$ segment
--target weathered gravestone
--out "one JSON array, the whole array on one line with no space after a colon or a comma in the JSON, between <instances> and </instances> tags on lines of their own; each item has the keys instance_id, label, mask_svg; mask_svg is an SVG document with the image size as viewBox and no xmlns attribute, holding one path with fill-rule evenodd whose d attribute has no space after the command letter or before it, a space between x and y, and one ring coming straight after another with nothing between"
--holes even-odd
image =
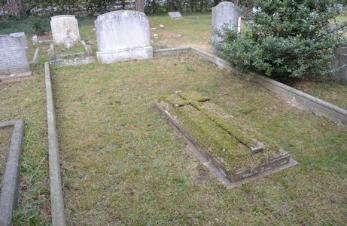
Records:
<instances>
[{"instance_id":1,"label":"weathered gravestone","mask_svg":"<svg viewBox=\"0 0 347 226\"><path fill-rule=\"evenodd\" d=\"M339 47L335 50L335 58L336 56L335 63L335 68L336 72L334 74L335 79L340 83L346 85L347 87L347 44L346 44Z\"/></svg>"},{"instance_id":2,"label":"weathered gravestone","mask_svg":"<svg viewBox=\"0 0 347 226\"><path fill-rule=\"evenodd\" d=\"M54 44L64 44L64 42L67 38L71 38L72 39L74 43L79 41L80 37L78 23L77 19L72 15L58 15L60 16L56 16L52 17L50 23L51 23L51 27L53 39Z\"/></svg>"},{"instance_id":3,"label":"weathered gravestone","mask_svg":"<svg viewBox=\"0 0 347 226\"><path fill-rule=\"evenodd\" d=\"M29 75L31 74L26 54L26 49L22 42L21 38L16 37L12 37L8 35L1 35L0 38L0 78L6 78L10 77L14 75Z\"/></svg>"},{"instance_id":4,"label":"weathered gravestone","mask_svg":"<svg viewBox=\"0 0 347 226\"><path fill-rule=\"evenodd\" d=\"M231 2L222 2L212 9L212 30L213 28L212 35L212 44L214 48L216 48L218 44L222 41L222 39L219 35L223 34L223 29L226 28L230 29L237 32L240 32L241 20L241 14L239 9Z\"/></svg>"},{"instance_id":5,"label":"weathered gravestone","mask_svg":"<svg viewBox=\"0 0 347 226\"><path fill-rule=\"evenodd\" d=\"M182 18L182 16L180 12L168 12L169 17L174 20L177 20Z\"/></svg>"},{"instance_id":6,"label":"weathered gravestone","mask_svg":"<svg viewBox=\"0 0 347 226\"><path fill-rule=\"evenodd\" d=\"M26 36L24 32L19 32L15 33L11 33L10 36L12 37L19 38L22 44L25 48L28 48Z\"/></svg>"},{"instance_id":7,"label":"weathered gravestone","mask_svg":"<svg viewBox=\"0 0 347 226\"><path fill-rule=\"evenodd\" d=\"M97 48L98 46L97 57L98 61L102 63L110 63L134 59L144 59L153 57L153 49L150 45L150 29L148 19L144 13L135 11L122 10L111 12L98 16L95 22L97 41Z\"/></svg>"}]
</instances>

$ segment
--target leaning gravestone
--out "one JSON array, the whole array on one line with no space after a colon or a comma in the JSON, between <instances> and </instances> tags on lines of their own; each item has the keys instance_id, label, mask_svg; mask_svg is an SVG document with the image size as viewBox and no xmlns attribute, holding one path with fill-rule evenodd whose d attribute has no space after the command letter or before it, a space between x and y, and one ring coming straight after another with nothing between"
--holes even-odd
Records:
<instances>
[{"instance_id":1,"label":"leaning gravestone","mask_svg":"<svg viewBox=\"0 0 347 226\"><path fill-rule=\"evenodd\" d=\"M10 36L12 37L16 37L20 39L22 44L25 48L28 48L26 36L24 32L18 32L16 33L11 33Z\"/></svg>"},{"instance_id":2,"label":"leaning gravestone","mask_svg":"<svg viewBox=\"0 0 347 226\"><path fill-rule=\"evenodd\" d=\"M222 39L219 35L223 34L223 29L226 28L233 30L237 32L240 32L241 20L241 14L239 9L231 2L222 2L212 9L212 30L213 28L212 35L212 44L214 48L222 41Z\"/></svg>"},{"instance_id":3,"label":"leaning gravestone","mask_svg":"<svg viewBox=\"0 0 347 226\"><path fill-rule=\"evenodd\" d=\"M77 19L72 15L58 15L60 16L55 16L51 18L51 27L53 39L54 44L64 44L64 42L66 38L71 38L75 44L77 42L81 39L80 38L78 23Z\"/></svg>"},{"instance_id":4,"label":"leaning gravestone","mask_svg":"<svg viewBox=\"0 0 347 226\"><path fill-rule=\"evenodd\" d=\"M181 13L179 12L169 12L168 14L171 19L176 20L183 18L182 17Z\"/></svg>"},{"instance_id":5,"label":"leaning gravestone","mask_svg":"<svg viewBox=\"0 0 347 226\"><path fill-rule=\"evenodd\" d=\"M26 76L31 74L28 61L26 55L26 49L22 42L21 38L17 37L12 37L8 35L1 35L0 38L0 78L4 79L9 78L13 76Z\"/></svg>"},{"instance_id":6,"label":"leaning gravestone","mask_svg":"<svg viewBox=\"0 0 347 226\"><path fill-rule=\"evenodd\" d=\"M98 61L102 63L110 63L134 59L144 59L153 57L153 49L150 45L150 29L148 20L145 14L137 11L122 10L111 12L98 16L95 22L97 41L97 48L98 46L97 57Z\"/></svg>"}]
</instances>

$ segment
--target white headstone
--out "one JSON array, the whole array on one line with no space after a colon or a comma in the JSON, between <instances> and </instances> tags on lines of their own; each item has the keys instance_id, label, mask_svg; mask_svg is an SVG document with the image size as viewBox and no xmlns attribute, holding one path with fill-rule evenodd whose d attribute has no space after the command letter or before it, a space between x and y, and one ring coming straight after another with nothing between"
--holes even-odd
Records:
<instances>
[{"instance_id":1,"label":"white headstone","mask_svg":"<svg viewBox=\"0 0 347 226\"><path fill-rule=\"evenodd\" d=\"M136 11L122 10L111 12L98 16L95 22L96 29L97 43L98 50L97 55L98 60L103 63L110 63L134 59L144 59L153 57L153 49L150 45L150 29L148 19L144 13Z\"/></svg>"},{"instance_id":2,"label":"white headstone","mask_svg":"<svg viewBox=\"0 0 347 226\"><path fill-rule=\"evenodd\" d=\"M239 9L231 2L222 2L217 5L217 6L212 8L212 44L215 48L221 40L220 34L223 34L223 29L226 28L233 30L237 32L240 32L241 24L241 14Z\"/></svg>"},{"instance_id":3,"label":"white headstone","mask_svg":"<svg viewBox=\"0 0 347 226\"><path fill-rule=\"evenodd\" d=\"M182 18L182 16L180 12L168 12L169 17L172 19L177 20Z\"/></svg>"},{"instance_id":4,"label":"white headstone","mask_svg":"<svg viewBox=\"0 0 347 226\"><path fill-rule=\"evenodd\" d=\"M26 36L24 32L19 32L15 33L11 33L10 36L13 37L19 38L22 44L25 48L28 48Z\"/></svg>"},{"instance_id":5,"label":"white headstone","mask_svg":"<svg viewBox=\"0 0 347 226\"><path fill-rule=\"evenodd\" d=\"M80 37L78 23L77 19L72 15L58 15L60 16L55 16L51 18L51 27L53 39L54 44L64 44L66 38L69 37L73 40L74 44L80 40Z\"/></svg>"},{"instance_id":6,"label":"white headstone","mask_svg":"<svg viewBox=\"0 0 347 226\"><path fill-rule=\"evenodd\" d=\"M8 35L1 35L0 38L0 77L30 73L29 63L27 59L25 45L24 47L20 37L12 37Z\"/></svg>"}]
</instances>

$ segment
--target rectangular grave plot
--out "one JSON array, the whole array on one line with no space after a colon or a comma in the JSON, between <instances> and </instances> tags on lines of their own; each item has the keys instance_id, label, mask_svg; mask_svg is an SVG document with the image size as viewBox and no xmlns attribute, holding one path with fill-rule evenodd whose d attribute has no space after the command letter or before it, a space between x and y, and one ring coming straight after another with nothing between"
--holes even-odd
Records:
<instances>
[{"instance_id":1,"label":"rectangular grave plot","mask_svg":"<svg viewBox=\"0 0 347 226\"><path fill-rule=\"evenodd\" d=\"M195 93L175 93L177 94L162 99L155 105L161 113L179 132L198 153L199 160L205 164L210 164L214 165L210 169L228 187L234 187L243 183L248 180L267 175L298 164L290 156L287 152L282 149L274 142L251 128L247 127L247 123L241 119L233 117L221 111L219 107L211 108L214 105L209 102L207 98Z\"/></svg>"},{"instance_id":2,"label":"rectangular grave plot","mask_svg":"<svg viewBox=\"0 0 347 226\"><path fill-rule=\"evenodd\" d=\"M2 143L9 144L9 147L3 148L0 152L8 150L5 159L5 164L1 179L0 207L0 225L11 225L12 215L16 205L19 180L19 165L20 155L22 151L22 143L24 131L24 122L21 120L15 120L9 121L0 122L0 129L2 132L1 139ZM11 129L12 133L9 135L5 135L7 134L2 131ZM8 143L8 139L10 139Z\"/></svg>"}]
</instances>

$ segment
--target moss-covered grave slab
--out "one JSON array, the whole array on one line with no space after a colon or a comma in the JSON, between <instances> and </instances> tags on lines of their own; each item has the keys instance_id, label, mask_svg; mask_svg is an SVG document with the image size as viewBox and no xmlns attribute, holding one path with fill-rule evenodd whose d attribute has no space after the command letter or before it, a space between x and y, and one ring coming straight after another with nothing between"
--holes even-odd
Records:
<instances>
[{"instance_id":1,"label":"moss-covered grave slab","mask_svg":"<svg viewBox=\"0 0 347 226\"><path fill-rule=\"evenodd\" d=\"M156 106L162 114L183 136L193 148L199 160L203 162L227 187L231 188L240 185L248 180L267 175L297 165L297 162L283 149L277 145L274 141L263 135L251 127L241 118L237 118L224 112L220 107L210 102L208 97L202 95L196 92L182 93L184 92L177 92L174 94L160 99Z\"/></svg>"}]
</instances>

